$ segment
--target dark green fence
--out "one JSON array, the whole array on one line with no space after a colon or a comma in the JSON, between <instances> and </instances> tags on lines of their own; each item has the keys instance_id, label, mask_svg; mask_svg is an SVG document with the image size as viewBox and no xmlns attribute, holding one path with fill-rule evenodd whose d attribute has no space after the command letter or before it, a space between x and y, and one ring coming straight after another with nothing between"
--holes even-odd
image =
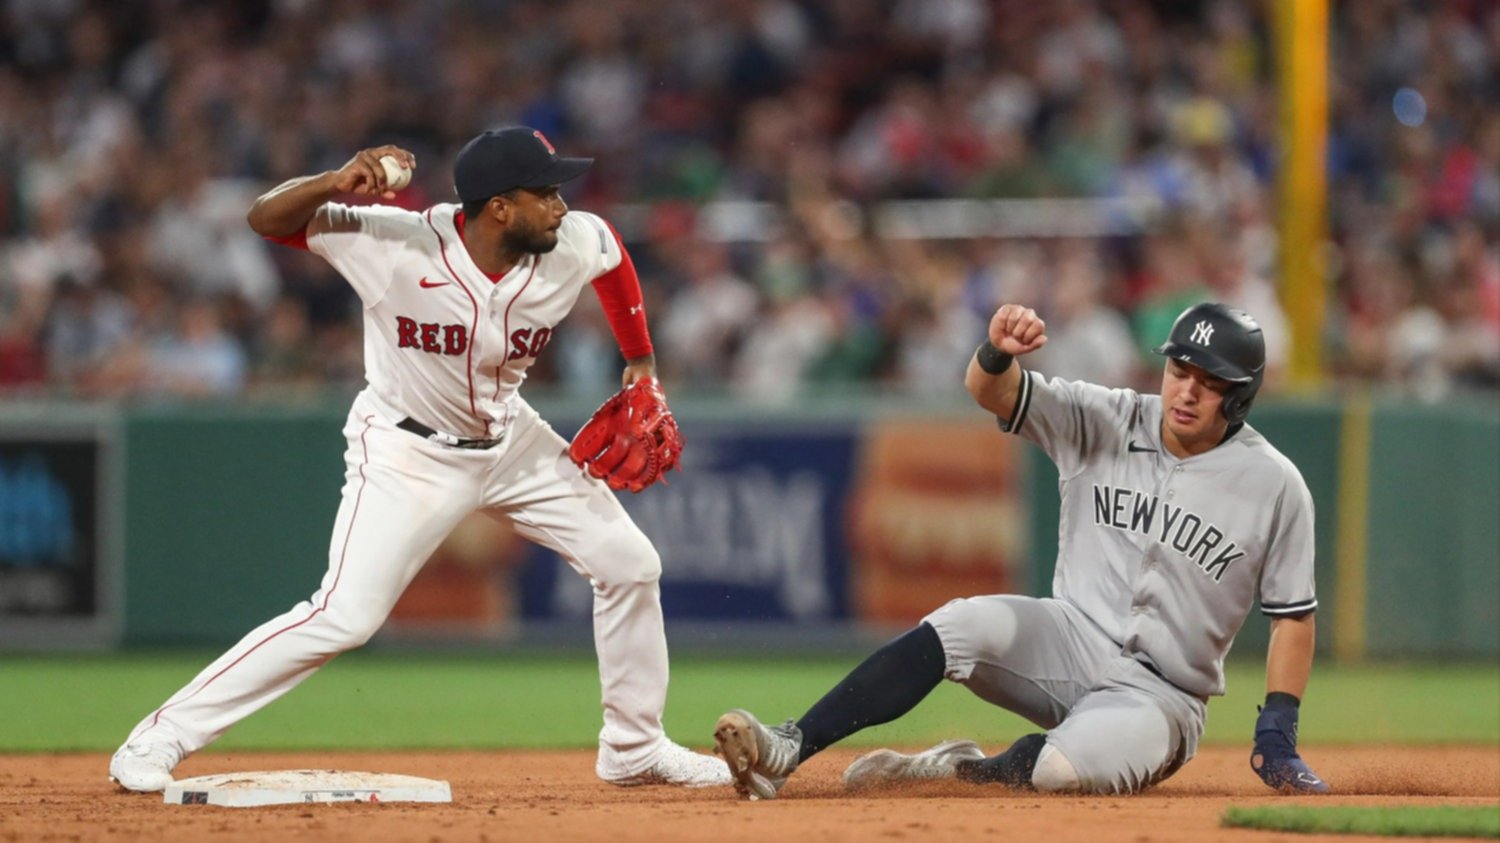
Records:
<instances>
[{"instance_id":1,"label":"dark green fence","mask_svg":"<svg viewBox=\"0 0 1500 843\"><path fill-rule=\"evenodd\" d=\"M1500 652L1500 428L1495 405L1460 405L1442 407L1376 406L1371 425L1366 626L1369 654L1381 656L1493 656Z\"/></svg>"},{"instance_id":2,"label":"dark green fence","mask_svg":"<svg viewBox=\"0 0 1500 843\"><path fill-rule=\"evenodd\" d=\"M223 643L313 593L325 569L327 544L342 481L344 406L300 408L141 408L122 412L118 493L123 501L124 640L128 643ZM1339 572L1341 491L1362 474L1341 462L1346 406L1340 402L1302 403L1282 401L1257 406L1253 423L1301 468L1317 505L1320 646L1332 653L1335 635L1359 631L1358 648L1338 647L1339 653L1383 657L1493 657L1500 653L1500 406L1495 401L1423 406L1376 402L1370 414L1366 477L1358 496L1365 523L1362 566L1343 566L1364 576L1363 606L1340 606ZM1048 460L1027 445L1030 575L1024 579L1035 594L1048 592L1056 549L1057 477ZM910 406L854 402L818 410L808 417L858 428L870 419L913 410ZM1264 650L1267 622L1255 612L1241 633L1235 652L1242 656ZM741 418L743 407L727 414L722 405L683 401L679 413L688 428L697 417ZM549 413L559 418L580 417L587 408L569 406ZM943 407L944 418L965 417L967 407Z\"/></svg>"},{"instance_id":3,"label":"dark green fence","mask_svg":"<svg viewBox=\"0 0 1500 843\"><path fill-rule=\"evenodd\" d=\"M274 411L239 409L231 411L148 410L131 413L126 424L125 521L126 641L156 643L220 643L231 640L314 592L327 566L326 551L343 477L342 411L309 409Z\"/></svg>"}]
</instances>

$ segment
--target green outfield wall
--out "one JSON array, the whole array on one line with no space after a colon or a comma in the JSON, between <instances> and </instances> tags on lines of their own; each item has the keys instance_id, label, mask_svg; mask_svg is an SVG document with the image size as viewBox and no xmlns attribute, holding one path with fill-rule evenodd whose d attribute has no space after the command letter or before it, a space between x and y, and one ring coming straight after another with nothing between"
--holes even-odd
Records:
<instances>
[{"instance_id":1,"label":"green outfield wall","mask_svg":"<svg viewBox=\"0 0 1500 843\"><path fill-rule=\"evenodd\" d=\"M1374 655L1495 655L1500 648L1500 479L1500 433L1495 404L1440 407L1376 406L1371 422L1366 623L1368 652Z\"/></svg>"},{"instance_id":2,"label":"green outfield wall","mask_svg":"<svg viewBox=\"0 0 1500 843\"><path fill-rule=\"evenodd\" d=\"M343 412L324 408L205 410L155 408L129 413L124 427L128 467L124 476L125 641L180 644L222 642L250 629L311 594L327 566L326 549L343 479Z\"/></svg>"},{"instance_id":3,"label":"green outfield wall","mask_svg":"<svg viewBox=\"0 0 1500 843\"><path fill-rule=\"evenodd\" d=\"M325 570L329 533L343 480L343 404L291 407L143 407L97 412L114 468L99 486L111 517L100 558L118 569L106 578L118 616L111 644L224 644L311 594ZM1500 405L1493 401L1427 406L1360 400L1263 403L1252 422L1302 469L1317 505L1320 649L1339 658L1492 658L1500 654ZM898 437L896 442L940 439L960 430L988 443L987 424L960 403L938 408L865 398L830 401L794 414L733 408L712 399L674 401L690 444L721 452L738 447L747 455L803 449L809 470L860 475L847 483L825 479L822 520L831 525L825 538L790 529L763 553L821 553L840 557L828 566L819 603L796 617L797 599L764 597L779 616L767 626L845 628L865 622L860 602L870 518L902 517L906 499L883 492L886 509L869 507L870 439ZM1015 476L1000 487L1010 503L997 511L1011 529L952 538L952 507L931 517L932 540L1005 542L1006 588L1039 594L1049 590L1056 545L1057 474L1036 449L1022 444L1006 467ZM14 436L34 433L47 412L30 411L21 427L0 410L0 455L25 451ZM561 431L570 431L590 408L575 402L536 402ZM1257 612L1248 620L1235 649L1240 656L1263 652L1269 626ZM24 617L0 618L1 646L36 646L37 641L10 633ZM712 595L712 573L693 572L682 594ZM955 596L984 590L982 570L977 578L953 577ZM797 513L788 509L744 516L774 526ZM536 611L535 600L520 591L510 612ZM755 601L725 622L754 624ZM771 571L770 582L796 585L795 571ZM664 524L663 513L631 510L642 523ZM920 524L889 541L922 542ZM772 493L789 495L806 485L795 477ZM668 590L668 616L683 612L683 601Z\"/></svg>"}]
</instances>

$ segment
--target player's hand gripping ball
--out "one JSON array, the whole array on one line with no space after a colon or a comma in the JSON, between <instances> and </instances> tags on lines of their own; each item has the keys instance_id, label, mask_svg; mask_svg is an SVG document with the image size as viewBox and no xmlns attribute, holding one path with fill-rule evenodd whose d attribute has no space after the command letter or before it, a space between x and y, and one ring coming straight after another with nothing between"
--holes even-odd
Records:
<instances>
[{"instance_id":1,"label":"player's hand gripping ball","mask_svg":"<svg viewBox=\"0 0 1500 843\"><path fill-rule=\"evenodd\" d=\"M384 172L387 190L398 191L403 189L410 183L412 176L412 171L403 165L392 154L380 157L379 162Z\"/></svg>"},{"instance_id":2,"label":"player's hand gripping ball","mask_svg":"<svg viewBox=\"0 0 1500 843\"><path fill-rule=\"evenodd\" d=\"M680 468L680 458L684 441L656 378L645 378L627 386L600 406L574 437L568 451L573 462L596 478L604 480L611 489L639 492L663 477L668 470Z\"/></svg>"}]
</instances>

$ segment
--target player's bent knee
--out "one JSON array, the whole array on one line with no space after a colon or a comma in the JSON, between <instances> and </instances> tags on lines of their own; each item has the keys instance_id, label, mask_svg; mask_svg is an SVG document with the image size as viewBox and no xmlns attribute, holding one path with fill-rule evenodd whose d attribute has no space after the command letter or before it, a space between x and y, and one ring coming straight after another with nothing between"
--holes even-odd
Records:
<instances>
[{"instance_id":1,"label":"player's bent knee","mask_svg":"<svg viewBox=\"0 0 1500 843\"><path fill-rule=\"evenodd\" d=\"M619 531L594 552L596 559L586 561L585 567L590 571L596 581L611 585L648 584L655 583L660 579L662 568L659 554L648 538L638 529L634 529Z\"/></svg>"},{"instance_id":2,"label":"player's bent knee","mask_svg":"<svg viewBox=\"0 0 1500 843\"><path fill-rule=\"evenodd\" d=\"M971 598L955 598L928 614L923 621L940 631L946 628L957 629L966 628L971 622L984 619L985 611Z\"/></svg>"},{"instance_id":3,"label":"player's bent knee","mask_svg":"<svg viewBox=\"0 0 1500 843\"><path fill-rule=\"evenodd\" d=\"M324 613L323 638L329 653L334 654L358 648L368 642L384 624L385 616L357 616L350 613L330 610Z\"/></svg>"},{"instance_id":4,"label":"player's bent knee","mask_svg":"<svg viewBox=\"0 0 1500 843\"><path fill-rule=\"evenodd\" d=\"M661 578L662 568L659 553L644 535L637 531L635 540L623 546L620 550L623 562L616 580L623 583L655 583Z\"/></svg>"},{"instance_id":5,"label":"player's bent knee","mask_svg":"<svg viewBox=\"0 0 1500 843\"><path fill-rule=\"evenodd\" d=\"M1014 643L1018 630L1018 619L1005 605L973 598L959 598L950 601L928 615L922 620L937 631L950 660L969 661L982 653L994 656L1008 651Z\"/></svg>"},{"instance_id":6,"label":"player's bent knee","mask_svg":"<svg viewBox=\"0 0 1500 843\"><path fill-rule=\"evenodd\" d=\"M1032 784L1038 791L1047 793L1064 792L1076 792L1082 790L1082 783L1076 769L1066 756L1050 742L1041 751L1032 775Z\"/></svg>"}]
</instances>

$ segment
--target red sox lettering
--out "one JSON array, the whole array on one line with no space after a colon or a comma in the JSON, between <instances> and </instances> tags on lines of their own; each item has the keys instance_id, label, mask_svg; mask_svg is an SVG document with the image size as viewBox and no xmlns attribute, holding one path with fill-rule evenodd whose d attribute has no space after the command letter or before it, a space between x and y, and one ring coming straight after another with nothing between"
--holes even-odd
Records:
<instances>
[{"instance_id":1,"label":"red sox lettering","mask_svg":"<svg viewBox=\"0 0 1500 843\"><path fill-rule=\"evenodd\" d=\"M545 348L552 337L552 328L542 327L534 330L530 328L517 329L511 333L509 338L511 350L507 358L507 362L527 357L536 358Z\"/></svg>"},{"instance_id":2,"label":"red sox lettering","mask_svg":"<svg viewBox=\"0 0 1500 843\"><path fill-rule=\"evenodd\" d=\"M460 356L467 351L469 343L468 326L461 324L443 324L422 322L406 316L396 316L397 334L397 347L416 349L427 353ZM509 334L507 362L538 357L550 342L553 332L550 327L528 328L515 329Z\"/></svg>"},{"instance_id":3,"label":"red sox lettering","mask_svg":"<svg viewBox=\"0 0 1500 843\"><path fill-rule=\"evenodd\" d=\"M257 234L326 259L362 302L366 388L356 397L345 426L345 483L321 586L307 599L252 631L137 725L110 763L110 774L128 790L162 791L179 761L207 745L245 716L280 697L339 652L359 647L380 628L402 590L457 522L475 511L517 524L517 532L563 556L592 586L603 718L594 773L611 784L727 785L731 779L724 761L686 749L667 738L660 723L668 685L668 657L659 592L660 556L600 475L587 474L569 458L569 445L519 393L526 374L585 289L596 294L625 362L622 384L655 383L655 358L644 313L629 309L641 300L639 279L621 241L602 218L568 209L559 185L585 173L593 159L564 158L530 127L484 132L459 151L452 168L456 199L416 212L389 205L332 201L345 195L392 198L380 160L389 155L409 171L416 163L411 152L390 145L360 151L341 169L289 180L258 198L246 217Z\"/></svg>"},{"instance_id":4,"label":"red sox lettering","mask_svg":"<svg viewBox=\"0 0 1500 843\"><path fill-rule=\"evenodd\" d=\"M468 327L461 324L442 325L435 323L419 323L410 317L396 316L398 348L414 348L429 353L439 353L452 356L463 355L468 346Z\"/></svg>"}]
</instances>

